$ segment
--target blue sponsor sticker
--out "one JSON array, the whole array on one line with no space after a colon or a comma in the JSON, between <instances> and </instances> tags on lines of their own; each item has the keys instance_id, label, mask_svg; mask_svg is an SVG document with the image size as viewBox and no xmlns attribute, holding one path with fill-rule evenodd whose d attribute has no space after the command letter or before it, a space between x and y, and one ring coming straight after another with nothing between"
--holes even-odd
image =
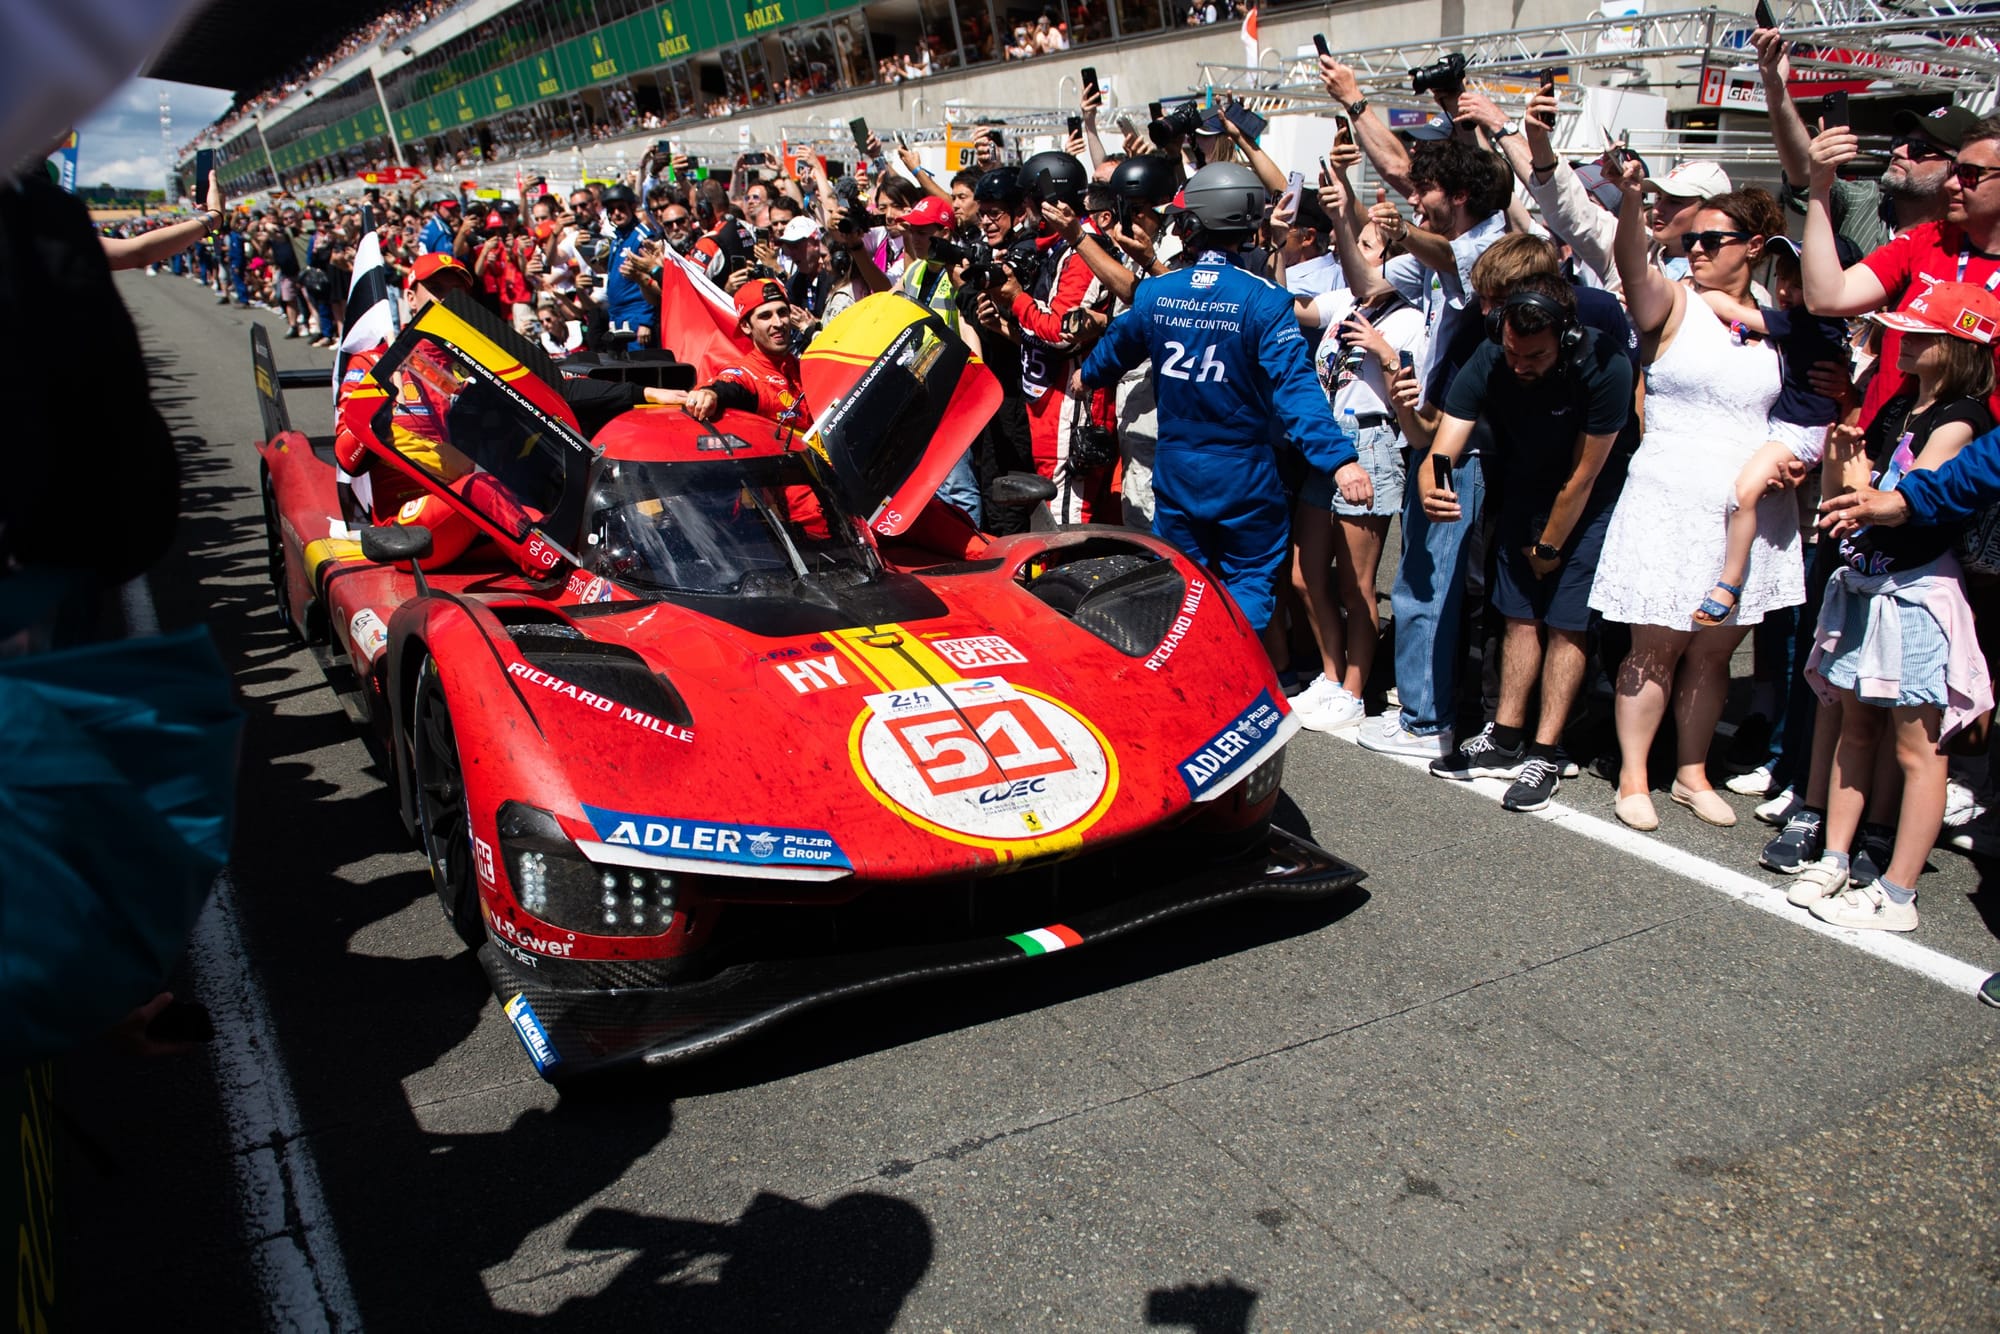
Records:
<instances>
[{"instance_id":1,"label":"blue sponsor sticker","mask_svg":"<svg viewBox=\"0 0 2000 1334\"><path fill-rule=\"evenodd\" d=\"M821 830L723 823L626 813L585 804L583 809L603 842L659 854L753 866L798 866L852 869L852 864L830 833Z\"/></svg>"},{"instance_id":2,"label":"blue sponsor sticker","mask_svg":"<svg viewBox=\"0 0 2000 1334\"><path fill-rule=\"evenodd\" d=\"M541 1022L523 993L517 993L504 1005L504 1011L536 1068L538 1073L544 1073L560 1063L561 1059Z\"/></svg>"},{"instance_id":3,"label":"blue sponsor sticker","mask_svg":"<svg viewBox=\"0 0 2000 1334\"><path fill-rule=\"evenodd\" d=\"M1247 766L1281 725L1283 717L1267 688L1234 720L1193 753L1179 762L1178 769L1191 798L1200 799L1226 786L1229 780Z\"/></svg>"}]
</instances>

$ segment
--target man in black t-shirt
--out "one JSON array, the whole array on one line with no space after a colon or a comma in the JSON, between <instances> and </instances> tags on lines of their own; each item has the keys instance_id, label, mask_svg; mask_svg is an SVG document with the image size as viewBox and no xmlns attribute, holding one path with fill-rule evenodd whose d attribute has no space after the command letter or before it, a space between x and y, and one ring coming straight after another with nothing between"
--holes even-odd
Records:
<instances>
[{"instance_id":1,"label":"man in black t-shirt","mask_svg":"<svg viewBox=\"0 0 2000 1334\"><path fill-rule=\"evenodd\" d=\"M1559 786L1558 739L1584 679L1589 594L1611 510L1623 481L1627 452L1617 447L1621 436L1634 428L1634 369L1623 340L1579 324L1574 290L1559 278L1538 275L1521 281L1490 319L1499 336L1473 353L1447 390L1429 462L1417 474L1424 510L1434 523L1461 519L1456 493L1437 476L1438 460L1456 461L1482 418L1500 446L1500 510L1495 531L1497 576L1490 600L1506 621L1500 699L1493 723L1432 764L1432 773L1445 778L1506 777L1514 780L1502 803L1511 811L1544 809ZM1530 692L1540 677L1541 707L1532 745L1524 738Z\"/></svg>"}]
</instances>

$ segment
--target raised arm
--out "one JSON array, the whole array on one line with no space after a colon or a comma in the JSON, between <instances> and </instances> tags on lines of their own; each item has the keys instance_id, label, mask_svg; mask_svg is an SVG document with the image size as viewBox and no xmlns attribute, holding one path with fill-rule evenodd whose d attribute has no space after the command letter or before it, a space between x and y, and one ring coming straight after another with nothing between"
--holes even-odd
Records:
<instances>
[{"instance_id":1,"label":"raised arm","mask_svg":"<svg viewBox=\"0 0 2000 1334\"><path fill-rule=\"evenodd\" d=\"M1407 194L1411 188L1409 174L1410 159L1407 152L1385 122L1370 106L1360 115L1351 118L1360 146L1381 179L1400 193ZM1365 99L1352 70L1331 56L1320 56L1319 69L1323 86L1335 100L1345 106Z\"/></svg>"},{"instance_id":2,"label":"raised arm","mask_svg":"<svg viewBox=\"0 0 2000 1334\"><path fill-rule=\"evenodd\" d=\"M1879 278L1864 262L1843 270L1839 261L1833 222L1828 207L1829 194L1837 178L1838 167L1858 155L1858 138L1846 127L1824 128L1810 146L1810 193L1801 250L1802 279L1807 307L1818 315L1838 317L1862 314L1878 309L1888 301L1888 293Z\"/></svg>"},{"instance_id":3,"label":"raised arm","mask_svg":"<svg viewBox=\"0 0 2000 1334\"><path fill-rule=\"evenodd\" d=\"M1649 260L1650 235L1646 223L1642 184L1644 172L1637 160L1628 163L1618 183L1623 196L1616 226L1614 256L1629 314L1635 329L1643 335L1661 331L1673 315L1680 288Z\"/></svg>"},{"instance_id":4,"label":"raised arm","mask_svg":"<svg viewBox=\"0 0 2000 1334\"><path fill-rule=\"evenodd\" d=\"M1778 29L1757 28L1752 32L1751 41L1757 53L1757 63L1769 116L1770 129L1785 176L1794 188L1804 188L1809 182L1809 154L1811 137L1788 89L1789 66L1782 34Z\"/></svg>"}]
</instances>

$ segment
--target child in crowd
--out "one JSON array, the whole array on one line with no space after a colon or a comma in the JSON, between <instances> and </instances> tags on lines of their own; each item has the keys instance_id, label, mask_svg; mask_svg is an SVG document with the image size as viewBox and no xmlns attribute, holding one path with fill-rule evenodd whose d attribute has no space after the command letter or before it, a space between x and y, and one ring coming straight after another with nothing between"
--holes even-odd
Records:
<instances>
[{"instance_id":1,"label":"child in crowd","mask_svg":"<svg viewBox=\"0 0 2000 1334\"><path fill-rule=\"evenodd\" d=\"M1767 440L1743 468L1736 482L1735 505L1727 520L1727 542L1721 576L1692 616L1697 626L1718 626L1732 614L1746 574L1756 533L1758 500L1767 492L1799 486L1824 457L1826 432L1838 415L1834 400L1814 389L1809 378L1816 363L1833 362L1845 367L1848 357L1846 321L1812 316L1805 308L1798 248L1783 236L1766 241L1766 252L1773 256L1772 292L1776 307L1754 307L1720 291L1706 290L1700 294L1740 339L1759 334L1778 346L1782 370L1781 391L1769 414ZM1858 263L1860 256L1843 237L1842 265Z\"/></svg>"},{"instance_id":2,"label":"child in crowd","mask_svg":"<svg viewBox=\"0 0 2000 1334\"><path fill-rule=\"evenodd\" d=\"M1802 871L1787 898L1827 922L1851 928L1906 931L1916 928L1915 885L1940 830L1946 803L1947 762L1941 744L1994 704L1954 548L1961 534L1955 526L1864 528L1840 541L1841 564L1827 588L1806 673L1816 692L1841 706L1821 862ZM1974 283L1939 283L1900 311L1870 317L1903 333L1895 371L1916 378L1915 391L1884 406L1881 414L1905 413L1901 429L1881 430L1872 468L1885 491L1914 469L1936 470L1996 423L1985 401L1995 387L1994 342L2000 335L2000 299ZM1889 863L1870 885L1851 885L1849 855L1868 800L1878 746L1888 740L1902 777L1902 794Z\"/></svg>"}]
</instances>

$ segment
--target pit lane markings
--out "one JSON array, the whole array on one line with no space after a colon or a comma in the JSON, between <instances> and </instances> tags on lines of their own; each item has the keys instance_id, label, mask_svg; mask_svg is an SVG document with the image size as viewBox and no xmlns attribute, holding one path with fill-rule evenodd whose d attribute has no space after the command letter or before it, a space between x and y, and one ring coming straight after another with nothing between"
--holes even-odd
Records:
<instances>
[{"instance_id":1,"label":"pit lane markings","mask_svg":"<svg viewBox=\"0 0 2000 1334\"><path fill-rule=\"evenodd\" d=\"M306 1141L265 995L244 966L247 950L236 913L234 881L226 868L215 880L209 900L189 940L188 956L195 992L211 1017L216 1037L208 1047L228 1128L239 1210L269 1328L308 1334L345 1334L362 1328L336 1233L320 1185L316 1162ZM155 605L142 575L120 588L120 601L128 635L142 638L160 633Z\"/></svg>"},{"instance_id":2,"label":"pit lane markings","mask_svg":"<svg viewBox=\"0 0 2000 1334\"><path fill-rule=\"evenodd\" d=\"M1625 853L1675 875L1780 918L1792 926L1806 929L1968 996L1974 996L1994 969L1979 967L1920 944L1900 934L1836 927L1789 903L1782 888L1688 852L1619 824L1553 801L1542 811L1520 813ZM1496 778L1447 783L1452 788L1468 788L1498 804L1509 784ZM1430 779L1427 760L1416 757L1366 752L1419 771ZM1357 735L1350 730L1337 736L1359 748Z\"/></svg>"}]
</instances>

